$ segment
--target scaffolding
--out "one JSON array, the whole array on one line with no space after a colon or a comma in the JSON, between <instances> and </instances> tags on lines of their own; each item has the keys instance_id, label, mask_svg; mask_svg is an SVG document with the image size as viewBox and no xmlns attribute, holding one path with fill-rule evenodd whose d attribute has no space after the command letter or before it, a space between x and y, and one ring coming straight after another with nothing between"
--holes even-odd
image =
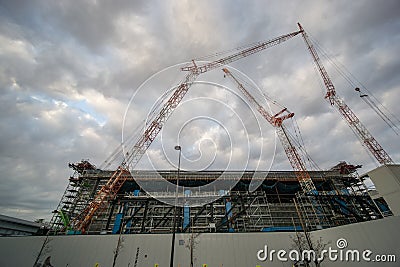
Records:
<instances>
[{"instance_id":1,"label":"scaffolding","mask_svg":"<svg viewBox=\"0 0 400 267\"><path fill-rule=\"evenodd\" d=\"M216 200L206 204L193 206L182 205L177 208L177 231L198 233L207 232L247 232L298 231L302 230L302 220L308 230L321 229L356 222L376 219L382 216L372 199L354 186L360 182L348 174L342 174L335 170L310 172L310 175L318 190L318 194L308 195L303 193L294 172L286 171L257 172L251 171L220 171L180 172L179 183L184 189L175 195L177 172L169 170L160 170L156 171L135 171L128 178L115 199L109 202L106 208L94 215L86 234L113 234L122 233L126 234L145 233L171 233L173 228L174 207L165 200L178 199L178 203L184 203L187 198L203 200L211 197ZM63 234L68 231L63 214L70 220L76 217L88 204L95 194L108 180L113 171L91 168L80 170L74 169L74 174L69 179L69 183L52 218L52 234ZM193 187L210 183L217 179L236 180L235 185L222 193L218 190L210 191L193 190ZM171 182L171 188L157 192L145 192L137 182L137 180L155 182L164 179ZM249 193L249 185L252 179L263 179L262 185L255 191ZM190 194L185 193L186 189L192 190Z\"/></svg>"}]
</instances>

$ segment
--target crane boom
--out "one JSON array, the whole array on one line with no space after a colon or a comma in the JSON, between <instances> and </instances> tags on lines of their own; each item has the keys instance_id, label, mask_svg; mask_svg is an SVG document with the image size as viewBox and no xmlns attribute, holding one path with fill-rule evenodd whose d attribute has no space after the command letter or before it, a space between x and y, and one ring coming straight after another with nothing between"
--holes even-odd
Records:
<instances>
[{"instance_id":1,"label":"crane boom","mask_svg":"<svg viewBox=\"0 0 400 267\"><path fill-rule=\"evenodd\" d=\"M130 152L125 155L125 160L112 175L106 184L99 190L94 198L89 204L75 219L71 221L74 229L79 232L84 233L90 224L91 221L96 212L105 208L107 201L113 200L116 196L119 190L130 175L129 169L134 168L161 130L167 120L174 110L179 104L199 74L209 71L223 64L227 64L245 57L288 40L301 32L301 31L296 32L281 36L271 40L240 51L234 54L201 66L197 67L193 60L193 65L184 70L189 71L184 81L177 87L172 95L162 108L159 113L151 123L147 127L144 132L137 141Z\"/></svg>"},{"instance_id":2,"label":"crane boom","mask_svg":"<svg viewBox=\"0 0 400 267\"><path fill-rule=\"evenodd\" d=\"M332 106L335 106L338 111L362 143L370 152L380 164L393 164L393 160L372 135L362 123L355 114L350 108L337 94L335 88L314 47L307 34L304 30L300 23L297 24L302 34L302 36L318 70L322 78L327 91L325 98L327 98Z\"/></svg>"},{"instance_id":3,"label":"crane boom","mask_svg":"<svg viewBox=\"0 0 400 267\"><path fill-rule=\"evenodd\" d=\"M133 168L139 161L158 134L161 131L162 127L170 115L183 98L198 75L192 72L190 72L186 77L185 81L178 86L170 98L164 105L159 113L153 121L148 126L144 132L137 141L133 147L132 152L127 154L124 161L111 176L107 183L99 190L94 198L78 217L74 221L74 229L75 229L84 233L89 225L95 213L99 210L103 209L108 200L113 200L124 183L130 176L129 168Z\"/></svg>"},{"instance_id":4,"label":"crane boom","mask_svg":"<svg viewBox=\"0 0 400 267\"><path fill-rule=\"evenodd\" d=\"M271 125L277 129L278 136L291 165L295 172L295 174L302 188L305 193L311 193L316 192L316 188L310 176L300 155L290 139L286 131L284 126L282 124L285 119L293 117L295 113L289 113L286 108L282 109L281 111L274 115L270 114L263 106L259 104L255 98L250 94L242 84L228 69L224 68L223 70L225 74L233 80L236 84L238 88L249 101L257 110ZM283 116L282 114L286 112Z\"/></svg>"},{"instance_id":5,"label":"crane boom","mask_svg":"<svg viewBox=\"0 0 400 267\"><path fill-rule=\"evenodd\" d=\"M297 35L302 32L301 30L294 32L288 34L277 37L268 41L259 43L256 45L240 51L236 53L218 60L207 63L200 65L196 65L193 59L193 65L181 68L184 71L194 71L199 73L203 73L238 60L242 58L258 52L260 51L279 44Z\"/></svg>"}]
</instances>

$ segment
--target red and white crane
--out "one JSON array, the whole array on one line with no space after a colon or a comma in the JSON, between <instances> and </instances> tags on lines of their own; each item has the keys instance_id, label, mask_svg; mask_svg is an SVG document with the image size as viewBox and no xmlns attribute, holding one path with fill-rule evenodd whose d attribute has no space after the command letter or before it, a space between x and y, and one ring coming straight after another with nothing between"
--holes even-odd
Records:
<instances>
[{"instance_id":1,"label":"red and white crane","mask_svg":"<svg viewBox=\"0 0 400 267\"><path fill-rule=\"evenodd\" d=\"M286 119L294 117L294 113L288 111L287 108L284 108L274 115L269 112L256 100L236 77L225 67L223 70L226 76L231 78L236 84L238 89L240 90L247 99L257 110L276 130L281 143L293 169L302 189L306 193L316 193L316 188L306 168L305 162L303 161L301 156L296 148L293 143L287 132L287 131L282 123Z\"/></svg>"},{"instance_id":2,"label":"red and white crane","mask_svg":"<svg viewBox=\"0 0 400 267\"><path fill-rule=\"evenodd\" d=\"M336 90L313 45L307 34L304 30L300 23L297 24L301 32L303 38L309 51L320 74L322 78L327 91L325 97L329 101L331 105L335 107L362 143L370 152L379 163L384 165L389 164L393 164L394 162L388 154L362 123L359 119L346 103L338 96Z\"/></svg>"},{"instance_id":3,"label":"red and white crane","mask_svg":"<svg viewBox=\"0 0 400 267\"><path fill-rule=\"evenodd\" d=\"M124 183L130 176L129 170L134 168L145 153L160 131L169 117L182 100L193 83L200 74L230 63L258 52L281 43L301 33L301 31L296 31L265 42L262 42L239 51L221 59L200 65L197 65L193 59L193 65L181 69L189 72L186 76L185 80L177 87L170 98L162 107L159 113L147 127L144 132L139 138L131 150L125 156L125 160L112 175L108 181L97 193L94 198L86 208L75 218L71 222L72 228L79 233L85 233L95 213L105 208L107 202L113 200Z\"/></svg>"}]
</instances>

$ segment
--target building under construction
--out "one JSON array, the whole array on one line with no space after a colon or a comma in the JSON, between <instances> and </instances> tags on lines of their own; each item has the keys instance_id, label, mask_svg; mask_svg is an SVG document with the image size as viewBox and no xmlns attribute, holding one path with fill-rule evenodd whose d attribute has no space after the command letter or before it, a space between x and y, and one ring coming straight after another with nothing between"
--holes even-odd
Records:
<instances>
[{"instance_id":1,"label":"building under construction","mask_svg":"<svg viewBox=\"0 0 400 267\"><path fill-rule=\"evenodd\" d=\"M178 193L178 198L184 204L185 198L198 199L214 197L215 201L199 206L177 205L176 232L246 232L295 231L307 226L307 230L312 230L381 218L391 213L384 203L373 201L362 182L352 174L355 166L342 163L328 171L318 171L310 172L311 177L319 192L318 194L303 195L294 171L279 171L261 172L247 171L243 172L235 171L224 172L220 171L179 172L179 184L184 190ZM107 203L92 219L86 233L91 234L143 233L172 233L174 224L175 207L162 200L174 198L178 171L135 171L135 179L130 175L114 200ZM75 174L69 178L69 183L58 207L54 212L52 223L52 234L65 234L69 226L69 221L76 219L93 199L95 195L110 178L113 172L97 169L86 160L76 164L70 164ZM192 191L191 188L198 188L202 185L211 183L217 179L237 180L236 185L228 190L202 191ZM163 192L146 193L135 180L155 183L164 179L171 182L171 187ZM251 179L262 179L262 185L256 190L249 193L249 184Z\"/></svg>"},{"instance_id":2,"label":"building under construction","mask_svg":"<svg viewBox=\"0 0 400 267\"><path fill-rule=\"evenodd\" d=\"M297 35L301 35L323 80L327 92L325 97L338 111L365 146L381 165L393 164L393 160L368 131L353 112L337 94L334 86L319 57L316 49L301 25L297 24L300 30L263 42L256 43L233 52L232 54L207 63L193 61L180 69L188 74L169 96L168 100L158 102L149 123L145 125L142 133L129 145L122 162L115 171L106 171L97 169L87 161L70 165L75 171L52 220L53 232L64 232L77 234L92 233L138 233L187 231L196 232L238 232L271 231L298 229L310 230L381 218L388 210L377 205L369 196L361 181L352 174L358 167L341 163L331 171L323 172L310 172L306 167L306 153L302 146L301 138L290 133L284 122L294 117L294 113L273 100L274 109L267 110L263 99L257 98L248 90L251 85L227 68L223 68L224 75L233 83L250 104L269 124L275 128L281 144L294 172L253 173L249 172L186 172L181 174L169 171L132 171L160 132L169 117L182 100L199 75L285 42ZM206 190L190 190L220 180L237 181L229 187L214 189L206 186ZM256 190L249 186L250 182L254 178L262 180ZM139 182L151 184L151 188L163 188L154 192L145 189ZM165 188L160 185L163 180L170 182ZM214 199L205 204L203 198ZM175 149L179 150L181 156L181 147L176 145ZM196 199L203 204L194 205Z\"/></svg>"},{"instance_id":3,"label":"building under construction","mask_svg":"<svg viewBox=\"0 0 400 267\"><path fill-rule=\"evenodd\" d=\"M318 55L317 51L302 26L298 24L299 30L264 42L260 42L234 50L230 55L206 63L194 60L188 65L182 68L187 74L165 101L160 101L142 132L123 155L123 160L115 170L99 169L86 160L68 165L74 171L58 206L53 212L50 230L46 236L21 239L0 240L0 247L4 254L0 259L1 266L27 266L34 261L33 266L166 266L200 266L261 266L267 259L267 245L273 245L271 252L283 251L293 246L301 252L306 250L324 253L327 244L336 251L344 252L349 242L350 247L383 255L391 247L397 254L400 249L398 226L400 219L400 169L347 105L338 95L332 82ZM325 99L337 110L360 141L381 166L359 177L356 166L342 162L327 171L311 171L306 168L305 160L307 155L296 135L291 135L283 122L295 115L279 104L276 111L267 110L263 102L253 96L247 89L248 85L227 68L223 69L225 77L229 78L252 106L270 124L275 128L281 144L292 167L293 171L201 171L197 172L164 170L141 171L134 168L155 139L168 119L199 75L226 65L291 39L297 35L301 35L323 81L326 91ZM304 257L287 264L295 266L310 266L310 257ZM371 195L365 186L364 179L371 179L378 190ZM392 265L385 266L396 266L396 254L386 254ZM270 253L269 266L284 266L282 262L274 261ZM212 184L218 181L230 186L212 188ZM365 262L356 261L350 262L350 266L364 266ZM17 259L9 257L16 248L20 252ZM341 266L335 259L323 266ZM175 146L179 153L179 163L180 167L181 146ZM315 266L320 266L321 260L314 259ZM349 261L340 259L348 265ZM257 186L251 186L255 180Z\"/></svg>"}]
</instances>

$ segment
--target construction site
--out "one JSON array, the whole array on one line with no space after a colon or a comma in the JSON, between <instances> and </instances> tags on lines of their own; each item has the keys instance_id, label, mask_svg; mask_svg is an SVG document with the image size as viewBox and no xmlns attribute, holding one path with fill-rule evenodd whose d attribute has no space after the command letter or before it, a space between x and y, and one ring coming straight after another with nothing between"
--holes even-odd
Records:
<instances>
[{"instance_id":1,"label":"construction site","mask_svg":"<svg viewBox=\"0 0 400 267\"><path fill-rule=\"evenodd\" d=\"M315 234L332 242L339 230L348 233L346 237L354 246L366 243L378 251L390 235L385 229L393 229L398 221L400 193L400 169L353 112L339 96L313 44L302 26L298 23L298 30L267 41L239 48L229 55L206 63L199 63L193 60L191 65L181 68L187 74L183 80L158 108L139 136L126 146L128 150L116 169L98 168L88 160L68 164L72 173L67 179L67 186L58 205L53 212L49 230L43 240L32 239L31 244L41 245L35 264L52 255L58 263L67 264L76 261L88 263L103 262L104 266L131 266L167 266L167 261L172 266L200 266L260 266L260 257L256 258L258 248L263 247L266 239L274 241L277 249L290 246L292 233L300 241L302 235L306 237L305 248L314 249L315 245L311 235ZM178 143L175 148L179 153L179 164L177 170L135 170L137 165L198 76L213 69L222 69L224 75L264 120L274 128L292 169L284 171L220 170L185 171L180 169L181 148ZM357 171L361 166L342 161L328 170L310 170L306 163L307 155L296 136L290 133L286 123L294 117L294 113L280 105L271 110L266 108L264 102L252 94L248 84L227 67L228 64L284 42L298 35L302 37L323 82L326 91L325 100L336 110L380 167L360 176ZM79 254L78 247L85 243L84 238L97 242L104 241L104 247L96 250L92 256L83 253L78 260L64 254ZM69 247L71 253L62 253L56 248L71 239ZM372 229L380 229L372 234L377 238L365 240L363 236ZM231 185L223 190L211 185L217 181ZM370 190L364 180L372 181L376 186L376 190ZM311 266L304 259L295 266ZM242 259L232 258L231 254L243 255L250 250ZM221 256L214 250L226 245ZM54 247L50 250L49 240L54 240ZM391 245L399 247L398 242L391 240ZM250 183L258 184L255 189Z\"/></svg>"},{"instance_id":2,"label":"construction site","mask_svg":"<svg viewBox=\"0 0 400 267\"><path fill-rule=\"evenodd\" d=\"M301 146L301 138L292 134L285 123L294 117L294 113L271 99L266 99L275 104L276 108L267 110L263 101L252 94L250 85L226 68L222 69L224 74L265 121L275 128L281 144L292 167L294 172L240 172L218 171L184 172L176 171L135 171L135 167L162 128L169 116L181 101L197 77L202 74L286 41L298 35L302 36L327 89L325 97L331 105L335 107L367 149L381 165L393 164L393 160L368 131L354 113L337 94L334 86L318 55L317 50L300 24L298 24L299 30L273 39L269 41L254 44L226 57L200 65L193 60L191 65L180 68L188 73L182 83L178 85L170 97L159 104L158 110L139 136L133 142L117 170L98 169L87 160L69 165L75 173L69 178L69 183L51 221L51 234L161 233L190 232L240 232L314 230L352 223L378 219L391 214L389 207L382 198L377 202L372 200L362 180L357 176L357 168L361 167L341 162L330 170L324 171L309 171L306 164L307 154ZM203 190L195 189L218 180L236 181L232 187L223 190L207 187ZM260 179L260 186L255 190L249 187L250 178ZM151 193L144 183L151 184L151 188L159 188ZM205 198L213 198L212 203L197 201ZM164 180L168 182L167 187L157 183ZM180 163L181 146L175 146L178 151Z\"/></svg>"},{"instance_id":3,"label":"construction site","mask_svg":"<svg viewBox=\"0 0 400 267\"><path fill-rule=\"evenodd\" d=\"M177 213L177 232L187 233L218 232L244 232L301 231L306 224L308 230L313 230L382 218L391 214L386 203L374 202L362 181L353 174L355 166L342 163L328 171L310 172L311 179L320 193L316 196L301 194L301 187L294 172L287 171L257 172L258 179L263 179L262 185L255 192L248 192L249 182L254 175L251 171L240 172L206 171L194 173L180 172L179 183L184 189L178 195L179 202L185 203L185 198L204 198L212 196L218 198L214 202L201 206L179 206ZM135 179L127 173L126 181L115 198L111 201L94 217L86 231L87 234L98 234L169 233L173 232L174 208L161 200L168 198L173 199L175 195L175 186L161 192L144 192L136 182L138 180L154 183L158 180L165 179L173 184L177 182L177 171L135 171ZM70 177L68 186L58 207L54 212L51 227L55 234L65 234L70 220L77 217L93 199L96 193L106 184L113 172L97 169L87 161L69 165L74 169L74 175ZM191 188L220 179L223 174L223 179L240 180L237 184L227 192L207 192L191 191Z\"/></svg>"}]
</instances>

